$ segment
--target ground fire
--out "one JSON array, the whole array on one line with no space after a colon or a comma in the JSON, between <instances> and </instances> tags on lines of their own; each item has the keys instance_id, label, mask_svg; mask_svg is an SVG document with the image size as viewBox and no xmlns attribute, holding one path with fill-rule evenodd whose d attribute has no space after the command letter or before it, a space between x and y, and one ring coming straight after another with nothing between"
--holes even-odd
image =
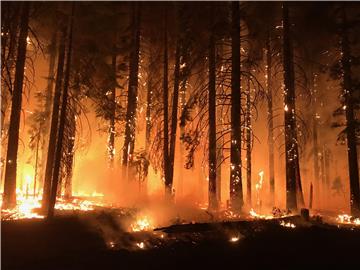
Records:
<instances>
[{"instance_id":1,"label":"ground fire","mask_svg":"<svg viewBox=\"0 0 360 270\"><path fill-rule=\"evenodd\" d=\"M207 2L177 1L112 1L107 2L79 1L1 1L1 134L0 183L2 266L7 269L231 269L233 265L255 267L269 264L271 268L312 268L318 265L357 266L360 241L360 192L358 147L360 140L360 5L356 2L301 2L213 1Z\"/></svg>"}]
</instances>

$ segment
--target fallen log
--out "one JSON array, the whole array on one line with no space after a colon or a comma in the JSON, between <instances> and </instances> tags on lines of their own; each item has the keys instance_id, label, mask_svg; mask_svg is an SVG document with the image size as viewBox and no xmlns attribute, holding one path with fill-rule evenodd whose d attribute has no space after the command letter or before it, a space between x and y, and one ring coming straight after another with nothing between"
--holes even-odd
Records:
<instances>
[{"instance_id":1,"label":"fallen log","mask_svg":"<svg viewBox=\"0 0 360 270\"><path fill-rule=\"evenodd\" d=\"M237 230L241 232L246 234L247 232L252 231L260 226L279 226L280 221L288 222L299 223L302 219L300 215L295 215L289 216L269 219L257 219L247 220L225 221L217 222L199 223L176 224L164 227L155 228L154 231L161 231L167 233L189 233L204 232L222 230Z\"/></svg>"}]
</instances>

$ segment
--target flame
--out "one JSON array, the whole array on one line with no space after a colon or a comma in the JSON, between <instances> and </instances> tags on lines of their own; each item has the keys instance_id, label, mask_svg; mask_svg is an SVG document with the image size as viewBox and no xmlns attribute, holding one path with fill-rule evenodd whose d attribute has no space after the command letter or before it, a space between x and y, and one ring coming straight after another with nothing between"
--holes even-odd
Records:
<instances>
[{"instance_id":1,"label":"flame","mask_svg":"<svg viewBox=\"0 0 360 270\"><path fill-rule=\"evenodd\" d=\"M145 247L145 246L144 242L139 242L141 243L136 243L136 247L137 245L140 249L144 249Z\"/></svg>"},{"instance_id":2,"label":"flame","mask_svg":"<svg viewBox=\"0 0 360 270\"><path fill-rule=\"evenodd\" d=\"M349 215L345 214L341 214L337 216L337 220L339 223L346 224L354 225L359 226L360 224L360 218L355 218Z\"/></svg>"},{"instance_id":3,"label":"flame","mask_svg":"<svg viewBox=\"0 0 360 270\"><path fill-rule=\"evenodd\" d=\"M2 213L1 220L7 220L30 219L37 218L39 219L44 218L44 215L41 215L35 212L36 210L41 208L41 204L42 194L35 195L33 194L28 194L28 190L24 191L17 189L17 204L15 208L11 209L2 209L1 212ZM87 200L83 200L75 198L69 201L62 198L57 198L57 201L55 205L55 209L60 210L68 210L89 211L94 210L98 206L103 206L104 204L98 202ZM86 197L96 197L100 194L95 192L90 196ZM25 177L26 180L32 181L32 177ZM2 195L1 197L0 205L2 205Z\"/></svg>"},{"instance_id":4,"label":"flame","mask_svg":"<svg viewBox=\"0 0 360 270\"><path fill-rule=\"evenodd\" d=\"M151 220L146 216L144 216L139 218L132 224L131 225L131 229L133 232L146 231L151 230L153 227Z\"/></svg>"},{"instance_id":5,"label":"flame","mask_svg":"<svg viewBox=\"0 0 360 270\"><path fill-rule=\"evenodd\" d=\"M280 221L280 225L284 227L295 228L296 227L295 224L294 224L290 222Z\"/></svg>"},{"instance_id":6,"label":"flame","mask_svg":"<svg viewBox=\"0 0 360 270\"><path fill-rule=\"evenodd\" d=\"M0 217L4 220L26 219L40 218L44 218L45 217L34 212L34 209L42 207L41 206L41 197L39 196L35 196L31 195L25 196L18 188L17 190L17 204L15 208L11 209L3 209L1 210L2 216ZM2 198L1 200L1 206L2 204Z\"/></svg>"},{"instance_id":7,"label":"flame","mask_svg":"<svg viewBox=\"0 0 360 270\"><path fill-rule=\"evenodd\" d=\"M234 237L231 237L229 241L231 242L235 242L239 241L240 237L236 236L232 236Z\"/></svg>"},{"instance_id":8,"label":"flame","mask_svg":"<svg viewBox=\"0 0 360 270\"><path fill-rule=\"evenodd\" d=\"M255 209L251 209L249 212L250 216L257 219L272 219L275 217L272 215L264 215L258 214L253 210Z\"/></svg>"}]
</instances>

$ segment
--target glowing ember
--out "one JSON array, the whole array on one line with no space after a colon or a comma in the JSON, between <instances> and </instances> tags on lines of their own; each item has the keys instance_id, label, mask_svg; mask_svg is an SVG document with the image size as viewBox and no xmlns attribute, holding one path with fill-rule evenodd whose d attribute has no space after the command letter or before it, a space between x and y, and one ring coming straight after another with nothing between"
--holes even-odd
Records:
<instances>
[{"instance_id":1,"label":"glowing ember","mask_svg":"<svg viewBox=\"0 0 360 270\"><path fill-rule=\"evenodd\" d=\"M145 245L144 242L139 242L141 243L136 243L136 246L140 248L140 249L144 249Z\"/></svg>"},{"instance_id":2,"label":"glowing ember","mask_svg":"<svg viewBox=\"0 0 360 270\"><path fill-rule=\"evenodd\" d=\"M354 225L359 226L360 224L360 218L355 218L351 216L346 214L341 214L343 215L338 215L337 220L340 223Z\"/></svg>"},{"instance_id":3,"label":"glowing ember","mask_svg":"<svg viewBox=\"0 0 360 270\"><path fill-rule=\"evenodd\" d=\"M153 227L150 220L147 216L143 216L135 221L135 223L131 224L131 228L133 232L144 231L146 231L152 229Z\"/></svg>"},{"instance_id":4,"label":"glowing ember","mask_svg":"<svg viewBox=\"0 0 360 270\"><path fill-rule=\"evenodd\" d=\"M111 241L108 243L110 248L114 248L115 247L115 243L112 241Z\"/></svg>"},{"instance_id":5,"label":"glowing ember","mask_svg":"<svg viewBox=\"0 0 360 270\"><path fill-rule=\"evenodd\" d=\"M296 227L295 224L294 224L290 222L280 221L280 225L284 227L295 228Z\"/></svg>"},{"instance_id":6,"label":"glowing ember","mask_svg":"<svg viewBox=\"0 0 360 270\"><path fill-rule=\"evenodd\" d=\"M239 241L240 238L238 236L234 236L230 238L230 242L235 242Z\"/></svg>"}]
</instances>

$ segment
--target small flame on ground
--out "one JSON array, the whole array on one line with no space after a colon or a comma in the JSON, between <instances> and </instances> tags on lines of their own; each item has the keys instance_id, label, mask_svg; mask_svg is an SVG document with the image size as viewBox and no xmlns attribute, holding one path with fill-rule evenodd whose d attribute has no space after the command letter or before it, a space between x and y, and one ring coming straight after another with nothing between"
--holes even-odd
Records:
<instances>
[{"instance_id":1,"label":"small flame on ground","mask_svg":"<svg viewBox=\"0 0 360 270\"><path fill-rule=\"evenodd\" d=\"M136 243L136 246L140 248L140 249L144 249L145 247L145 246L144 242L139 242L141 243Z\"/></svg>"},{"instance_id":2,"label":"small flame on ground","mask_svg":"<svg viewBox=\"0 0 360 270\"><path fill-rule=\"evenodd\" d=\"M295 224L294 224L290 222L280 221L280 225L284 227L295 228L296 227Z\"/></svg>"},{"instance_id":3,"label":"small flame on ground","mask_svg":"<svg viewBox=\"0 0 360 270\"><path fill-rule=\"evenodd\" d=\"M236 236L234 236L230 238L230 242L235 242L239 241L240 237Z\"/></svg>"},{"instance_id":4,"label":"small flame on ground","mask_svg":"<svg viewBox=\"0 0 360 270\"><path fill-rule=\"evenodd\" d=\"M258 214L253 210L255 209L251 209L249 212L250 216L254 218L261 219L272 219L275 217L272 215L264 215Z\"/></svg>"},{"instance_id":5,"label":"small flame on ground","mask_svg":"<svg viewBox=\"0 0 360 270\"><path fill-rule=\"evenodd\" d=\"M349 215L345 214L342 214L337 216L337 221L340 223L354 225L359 226L360 224L360 218L355 218Z\"/></svg>"}]
</instances>

